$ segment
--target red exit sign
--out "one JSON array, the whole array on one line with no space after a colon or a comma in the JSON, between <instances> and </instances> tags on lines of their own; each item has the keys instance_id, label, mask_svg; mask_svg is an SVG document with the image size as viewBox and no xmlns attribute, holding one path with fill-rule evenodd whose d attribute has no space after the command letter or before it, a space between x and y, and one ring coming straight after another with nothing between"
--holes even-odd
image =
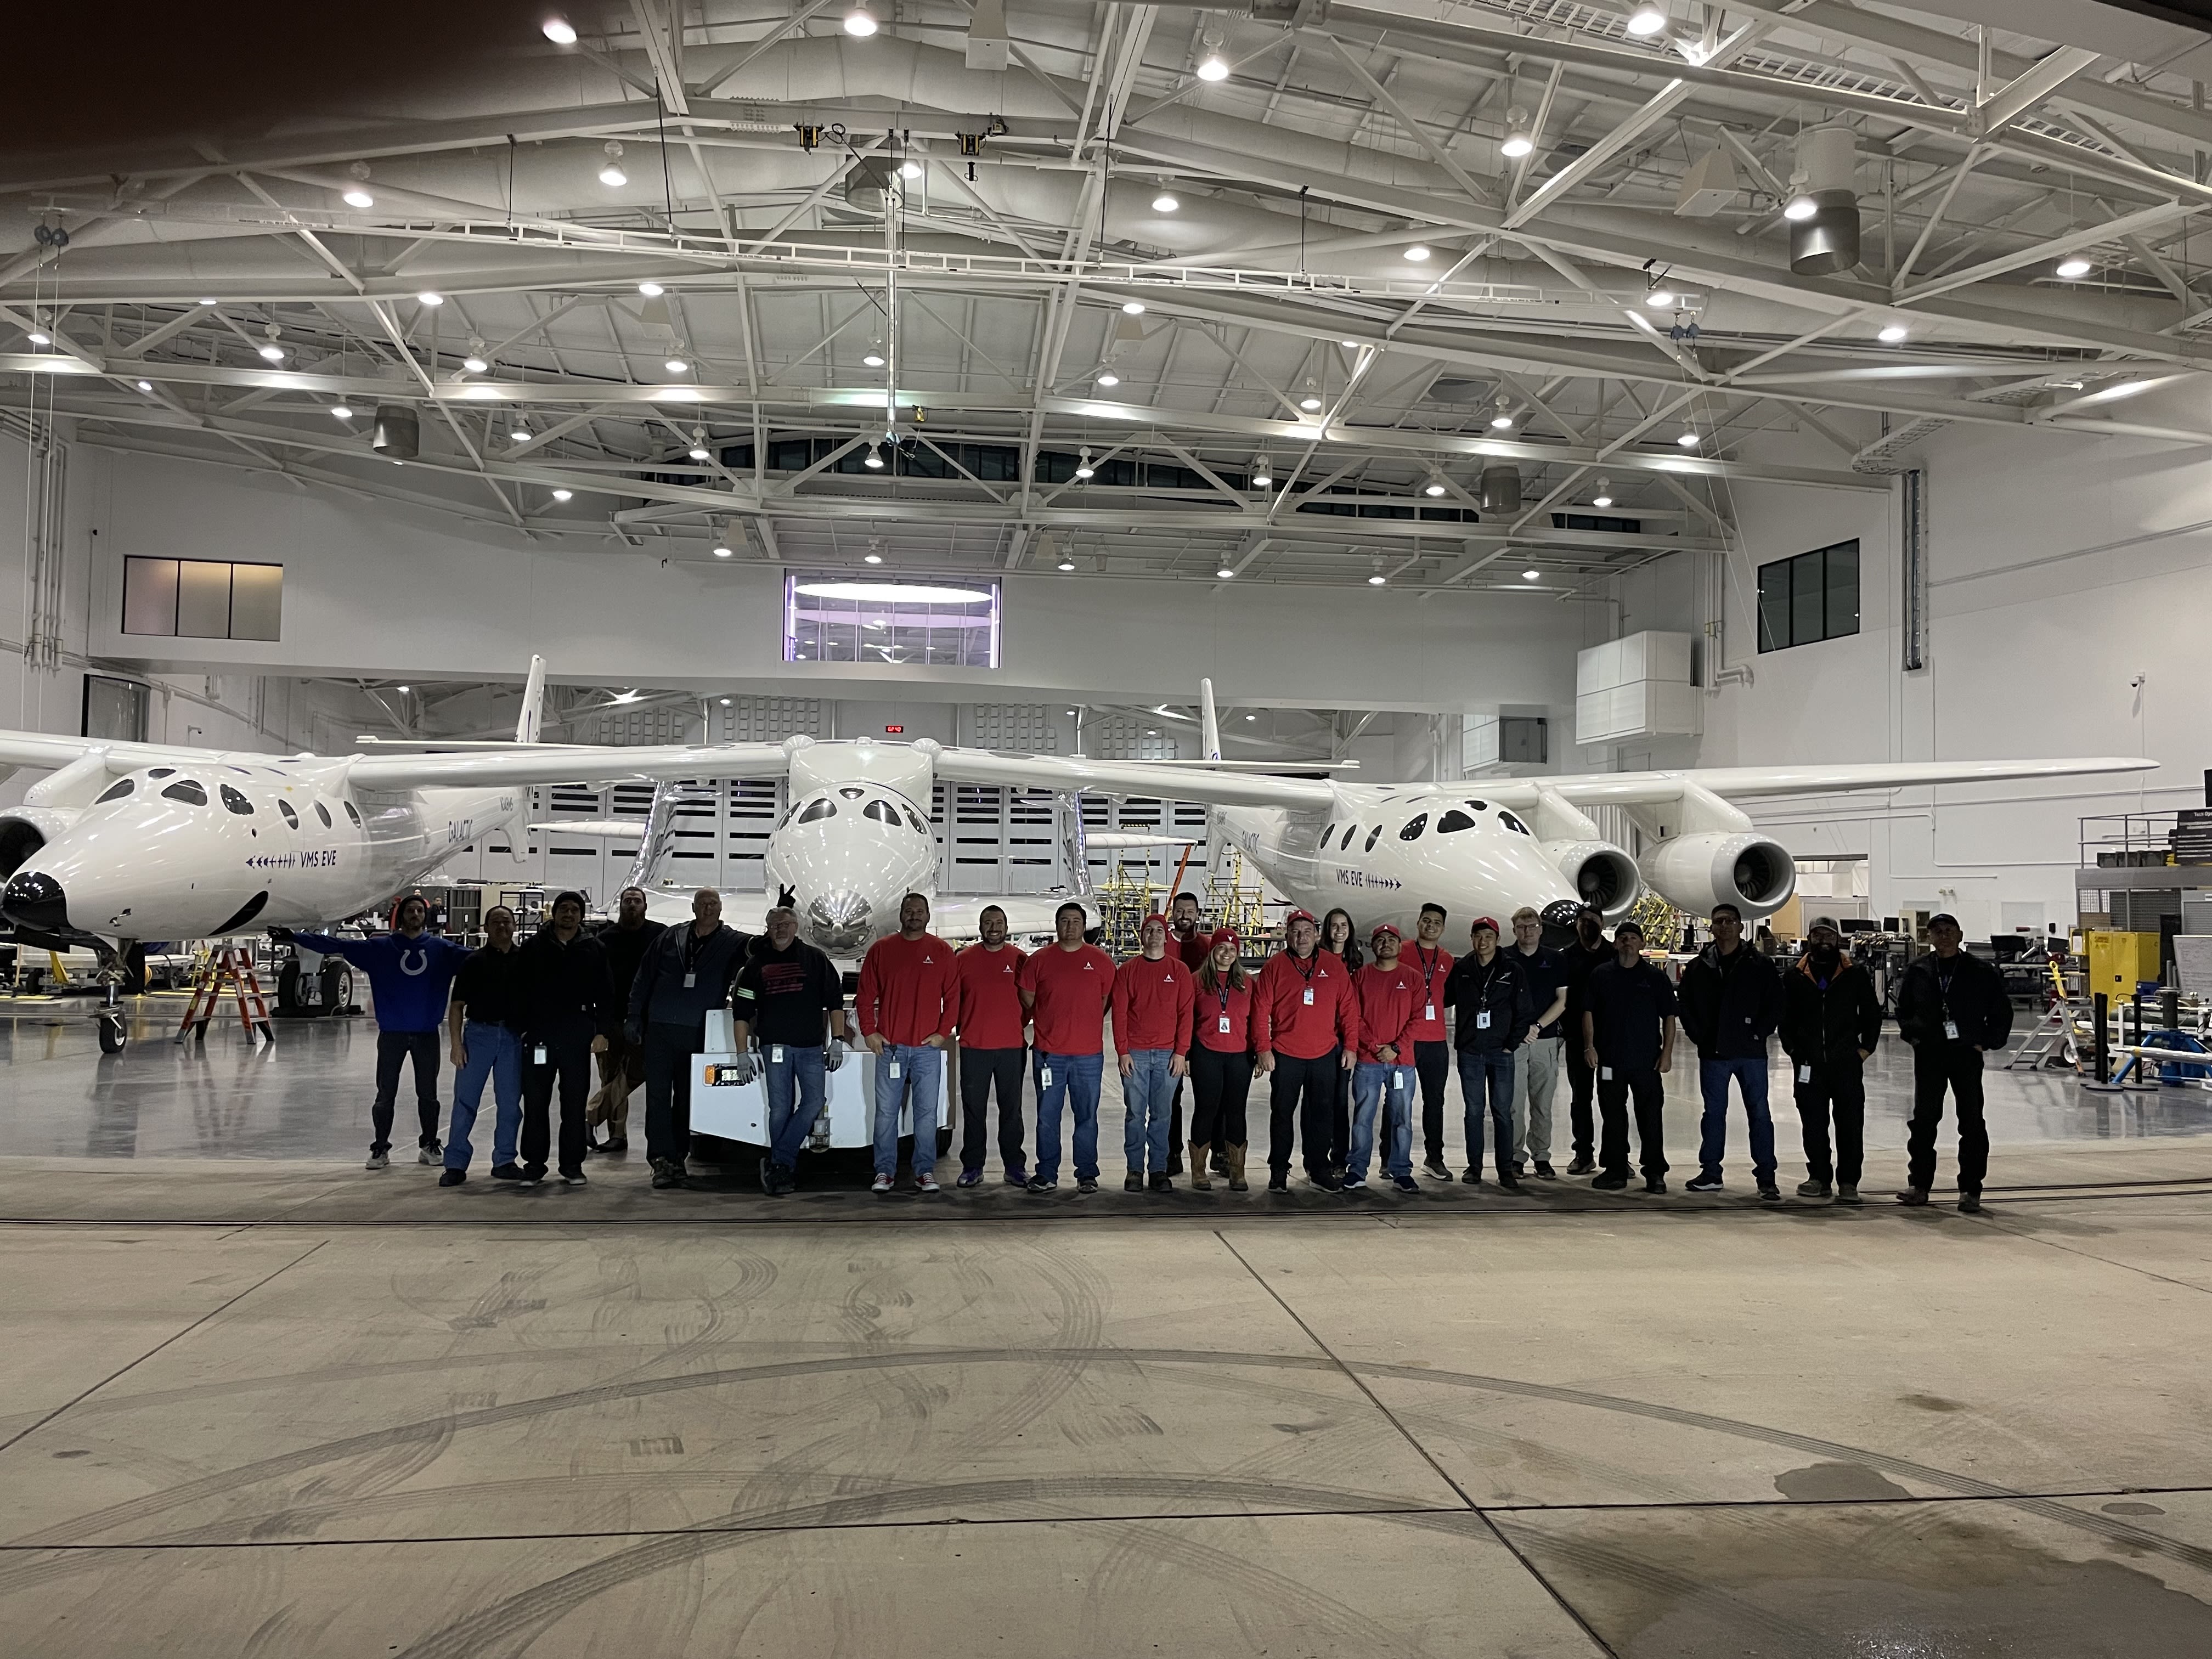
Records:
<instances>
[{"instance_id":1,"label":"red exit sign","mask_svg":"<svg viewBox=\"0 0 2212 1659\"><path fill-rule=\"evenodd\" d=\"M902 734L905 729L902 724L893 724L886 726L884 729L886 734L896 735Z\"/></svg>"}]
</instances>

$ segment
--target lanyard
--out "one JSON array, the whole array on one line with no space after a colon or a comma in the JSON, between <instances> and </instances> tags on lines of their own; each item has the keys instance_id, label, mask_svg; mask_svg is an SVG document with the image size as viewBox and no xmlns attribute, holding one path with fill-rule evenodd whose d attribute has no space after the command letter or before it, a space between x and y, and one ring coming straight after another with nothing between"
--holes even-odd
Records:
<instances>
[{"instance_id":1,"label":"lanyard","mask_svg":"<svg viewBox=\"0 0 2212 1659\"><path fill-rule=\"evenodd\" d=\"M1433 981L1441 953L1432 950L1425 951L1417 945L1415 948L1415 957L1424 969L1424 1002L1433 1004Z\"/></svg>"},{"instance_id":2,"label":"lanyard","mask_svg":"<svg viewBox=\"0 0 2212 1659\"><path fill-rule=\"evenodd\" d=\"M699 958L712 934L702 937L686 927L684 955L684 968L687 972L695 972Z\"/></svg>"},{"instance_id":3,"label":"lanyard","mask_svg":"<svg viewBox=\"0 0 2212 1659\"><path fill-rule=\"evenodd\" d=\"M1318 948L1311 960L1312 964L1310 968L1299 966L1300 959L1294 956L1291 957L1295 970L1299 972L1303 980L1310 986L1319 966L1318 957L1319 952Z\"/></svg>"},{"instance_id":4,"label":"lanyard","mask_svg":"<svg viewBox=\"0 0 2212 1659\"><path fill-rule=\"evenodd\" d=\"M1230 997L1230 986L1225 977L1218 985L1218 991L1221 1015L1225 1018L1229 1012Z\"/></svg>"}]
</instances>

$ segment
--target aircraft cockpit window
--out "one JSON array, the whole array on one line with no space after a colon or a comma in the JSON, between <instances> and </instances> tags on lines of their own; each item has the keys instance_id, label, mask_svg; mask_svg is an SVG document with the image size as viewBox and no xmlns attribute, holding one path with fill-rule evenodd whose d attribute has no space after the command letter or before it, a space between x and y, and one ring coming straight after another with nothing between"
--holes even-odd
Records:
<instances>
[{"instance_id":1,"label":"aircraft cockpit window","mask_svg":"<svg viewBox=\"0 0 2212 1659\"><path fill-rule=\"evenodd\" d=\"M150 778L159 778L174 775L175 769L162 767L149 769L148 775Z\"/></svg>"},{"instance_id":2,"label":"aircraft cockpit window","mask_svg":"<svg viewBox=\"0 0 2212 1659\"><path fill-rule=\"evenodd\" d=\"M204 806L207 803L207 793L199 783L189 779L180 779L161 792L164 798L198 806Z\"/></svg>"},{"instance_id":3,"label":"aircraft cockpit window","mask_svg":"<svg viewBox=\"0 0 2212 1659\"><path fill-rule=\"evenodd\" d=\"M314 810L323 827L327 828L333 827L332 820L327 809L319 800L314 803Z\"/></svg>"},{"instance_id":4,"label":"aircraft cockpit window","mask_svg":"<svg viewBox=\"0 0 2212 1659\"><path fill-rule=\"evenodd\" d=\"M1399 838L1406 842L1418 840L1426 827L1428 817L1426 812L1416 816L1400 830Z\"/></svg>"},{"instance_id":5,"label":"aircraft cockpit window","mask_svg":"<svg viewBox=\"0 0 2212 1659\"><path fill-rule=\"evenodd\" d=\"M356 827L365 827L359 813L352 803L349 800L342 801L343 807L348 817Z\"/></svg>"},{"instance_id":6,"label":"aircraft cockpit window","mask_svg":"<svg viewBox=\"0 0 2212 1659\"><path fill-rule=\"evenodd\" d=\"M799 812L795 822L801 824L823 820L835 816L837 810L836 803L826 796L811 802Z\"/></svg>"},{"instance_id":7,"label":"aircraft cockpit window","mask_svg":"<svg viewBox=\"0 0 2212 1659\"><path fill-rule=\"evenodd\" d=\"M278 811L289 827L295 829L299 828L299 820L296 813L289 803L280 799L276 803Z\"/></svg>"},{"instance_id":8,"label":"aircraft cockpit window","mask_svg":"<svg viewBox=\"0 0 2212 1659\"><path fill-rule=\"evenodd\" d=\"M1468 799L1465 804L1478 813L1488 810L1486 802L1477 799Z\"/></svg>"},{"instance_id":9,"label":"aircraft cockpit window","mask_svg":"<svg viewBox=\"0 0 2212 1659\"><path fill-rule=\"evenodd\" d=\"M1378 823L1370 831L1363 846L1363 853L1372 852L1382 833L1382 826Z\"/></svg>"},{"instance_id":10,"label":"aircraft cockpit window","mask_svg":"<svg viewBox=\"0 0 2212 1659\"><path fill-rule=\"evenodd\" d=\"M850 800L859 800L864 799L865 792L862 788L855 787L842 787L838 793L842 798Z\"/></svg>"},{"instance_id":11,"label":"aircraft cockpit window","mask_svg":"<svg viewBox=\"0 0 2212 1659\"><path fill-rule=\"evenodd\" d=\"M134 793L135 782L132 778L126 776L118 780L96 798L94 804L100 804L125 798Z\"/></svg>"},{"instance_id":12,"label":"aircraft cockpit window","mask_svg":"<svg viewBox=\"0 0 2212 1659\"><path fill-rule=\"evenodd\" d=\"M218 784L217 789L223 805L233 814L242 816L252 816L255 810L250 800L239 791L228 784Z\"/></svg>"},{"instance_id":13,"label":"aircraft cockpit window","mask_svg":"<svg viewBox=\"0 0 2212 1659\"><path fill-rule=\"evenodd\" d=\"M1476 820L1465 812L1455 808L1446 812L1438 821L1437 829L1439 835L1460 832L1476 827Z\"/></svg>"},{"instance_id":14,"label":"aircraft cockpit window","mask_svg":"<svg viewBox=\"0 0 2212 1659\"><path fill-rule=\"evenodd\" d=\"M1497 814L1500 822L1508 830L1527 836L1532 836L1532 832L1512 813L1502 810Z\"/></svg>"},{"instance_id":15,"label":"aircraft cockpit window","mask_svg":"<svg viewBox=\"0 0 2212 1659\"><path fill-rule=\"evenodd\" d=\"M918 834L927 836L930 834L928 827L911 807L904 809L906 819L913 830Z\"/></svg>"},{"instance_id":16,"label":"aircraft cockpit window","mask_svg":"<svg viewBox=\"0 0 2212 1659\"><path fill-rule=\"evenodd\" d=\"M861 813L866 818L896 827L899 822L898 815L890 803L879 799L868 802Z\"/></svg>"}]
</instances>

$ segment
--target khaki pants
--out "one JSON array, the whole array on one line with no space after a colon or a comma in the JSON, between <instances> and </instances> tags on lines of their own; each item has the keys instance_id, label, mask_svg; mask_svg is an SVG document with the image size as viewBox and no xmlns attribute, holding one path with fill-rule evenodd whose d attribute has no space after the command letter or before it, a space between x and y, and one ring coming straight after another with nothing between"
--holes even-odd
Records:
<instances>
[{"instance_id":1,"label":"khaki pants","mask_svg":"<svg viewBox=\"0 0 2212 1659\"><path fill-rule=\"evenodd\" d=\"M632 1045L618 1034L610 1037L608 1048L595 1057L601 1086L590 1098L587 1121L591 1126L608 1125L611 1136L627 1138L628 1103L630 1093L644 1081L644 1060L642 1045Z\"/></svg>"},{"instance_id":2,"label":"khaki pants","mask_svg":"<svg viewBox=\"0 0 2212 1659\"><path fill-rule=\"evenodd\" d=\"M1512 1102L1515 1161L1549 1163L1551 1156L1553 1123L1552 1105L1562 1062L1562 1038L1536 1038L1519 1048Z\"/></svg>"}]
</instances>

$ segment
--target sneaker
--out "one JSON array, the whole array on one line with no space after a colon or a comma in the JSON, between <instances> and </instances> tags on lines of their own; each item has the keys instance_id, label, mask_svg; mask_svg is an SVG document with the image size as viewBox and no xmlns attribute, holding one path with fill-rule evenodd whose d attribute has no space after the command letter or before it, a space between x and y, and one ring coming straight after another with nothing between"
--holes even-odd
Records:
<instances>
[{"instance_id":1,"label":"sneaker","mask_svg":"<svg viewBox=\"0 0 2212 1659\"><path fill-rule=\"evenodd\" d=\"M1721 1176L1717 1173L1701 1173L1698 1176L1686 1183L1686 1191L1694 1194L1717 1192L1723 1189L1723 1184Z\"/></svg>"},{"instance_id":2,"label":"sneaker","mask_svg":"<svg viewBox=\"0 0 2212 1659\"><path fill-rule=\"evenodd\" d=\"M1590 1174L1596 1167L1593 1159L1587 1156L1579 1155L1569 1164L1566 1173L1571 1176Z\"/></svg>"},{"instance_id":3,"label":"sneaker","mask_svg":"<svg viewBox=\"0 0 2212 1659\"><path fill-rule=\"evenodd\" d=\"M680 1177L676 1174L673 1162L665 1159L658 1159L652 1162L651 1186L655 1189L667 1189L675 1188L679 1184ZM500 1178L522 1180L522 1173L518 1170L512 1175ZM500 1171L495 1170L495 1176L499 1175ZM510 1169L514 1166L502 1166Z\"/></svg>"},{"instance_id":4,"label":"sneaker","mask_svg":"<svg viewBox=\"0 0 2212 1659\"><path fill-rule=\"evenodd\" d=\"M1961 1193L1956 1206L1959 1212L1964 1214L1977 1214L1982 1212L1983 1207L1978 1193Z\"/></svg>"},{"instance_id":5,"label":"sneaker","mask_svg":"<svg viewBox=\"0 0 2212 1659\"><path fill-rule=\"evenodd\" d=\"M1288 1192L1287 1175L1286 1171L1271 1170L1267 1188L1270 1193Z\"/></svg>"},{"instance_id":6,"label":"sneaker","mask_svg":"<svg viewBox=\"0 0 2212 1659\"><path fill-rule=\"evenodd\" d=\"M1929 1201L1929 1194L1926 1188L1909 1187L1897 1192L1895 1196L1897 1203L1911 1207L1925 1206Z\"/></svg>"},{"instance_id":7,"label":"sneaker","mask_svg":"<svg viewBox=\"0 0 2212 1659\"><path fill-rule=\"evenodd\" d=\"M1511 1174L1516 1180L1527 1174L1526 1161L1516 1159L1511 1165Z\"/></svg>"},{"instance_id":8,"label":"sneaker","mask_svg":"<svg viewBox=\"0 0 2212 1659\"><path fill-rule=\"evenodd\" d=\"M1831 1186L1826 1182L1809 1178L1798 1185L1796 1190L1799 1196L1808 1198L1826 1198L1831 1195Z\"/></svg>"},{"instance_id":9,"label":"sneaker","mask_svg":"<svg viewBox=\"0 0 2212 1659\"><path fill-rule=\"evenodd\" d=\"M1559 1177L1553 1167L1549 1162L1539 1161L1534 1164L1534 1174L1536 1178L1547 1181L1555 1180Z\"/></svg>"},{"instance_id":10,"label":"sneaker","mask_svg":"<svg viewBox=\"0 0 2212 1659\"><path fill-rule=\"evenodd\" d=\"M1666 1182L1663 1178L1654 1176L1646 1177L1643 1189L1646 1194L1664 1194L1668 1190Z\"/></svg>"},{"instance_id":11,"label":"sneaker","mask_svg":"<svg viewBox=\"0 0 2212 1659\"><path fill-rule=\"evenodd\" d=\"M1478 1187L1482 1182L1481 1166L1474 1166L1468 1169L1461 1177L1462 1183Z\"/></svg>"},{"instance_id":12,"label":"sneaker","mask_svg":"<svg viewBox=\"0 0 2212 1659\"><path fill-rule=\"evenodd\" d=\"M1778 1188L1772 1184L1761 1185L1758 1189L1758 1196L1762 1202L1769 1204L1779 1204L1784 1198Z\"/></svg>"},{"instance_id":13,"label":"sneaker","mask_svg":"<svg viewBox=\"0 0 2212 1659\"><path fill-rule=\"evenodd\" d=\"M764 1176L763 1189L769 1195L780 1196L795 1191L795 1170L771 1163Z\"/></svg>"},{"instance_id":14,"label":"sneaker","mask_svg":"<svg viewBox=\"0 0 2212 1659\"><path fill-rule=\"evenodd\" d=\"M566 1170L559 1172L558 1180L564 1187L579 1187L587 1184L587 1177L582 1170L580 1168L572 1171Z\"/></svg>"},{"instance_id":15,"label":"sneaker","mask_svg":"<svg viewBox=\"0 0 2212 1659\"><path fill-rule=\"evenodd\" d=\"M543 1182L546 1171L543 1166L525 1166L520 1184L526 1187L534 1187Z\"/></svg>"},{"instance_id":16,"label":"sneaker","mask_svg":"<svg viewBox=\"0 0 2212 1659\"><path fill-rule=\"evenodd\" d=\"M1498 1183L1501 1190L1508 1192L1518 1192L1522 1190L1522 1184L1516 1175L1510 1173L1501 1173Z\"/></svg>"},{"instance_id":17,"label":"sneaker","mask_svg":"<svg viewBox=\"0 0 2212 1659\"><path fill-rule=\"evenodd\" d=\"M980 1185L983 1178L983 1170L963 1168L955 1183L959 1188L969 1188Z\"/></svg>"},{"instance_id":18,"label":"sneaker","mask_svg":"<svg viewBox=\"0 0 2212 1659\"><path fill-rule=\"evenodd\" d=\"M934 1177L933 1171L926 1171L915 1177L915 1188L917 1193L926 1194L936 1194L942 1191L940 1185Z\"/></svg>"},{"instance_id":19,"label":"sneaker","mask_svg":"<svg viewBox=\"0 0 2212 1659\"><path fill-rule=\"evenodd\" d=\"M1146 1179L1142 1171L1132 1170L1125 1175L1124 1192L1140 1193L1146 1189Z\"/></svg>"},{"instance_id":20,"label":"sneaker","mask_svg":"<svg viewBox=\"0 0 2212 1659\"><path fill-rule=\"evenodd\" d=\"M1173 1170L1154 1172L1150 1178L1150 1190L1156 1194L1173 1192Z\"/></svg>"},{"instance_id":21,"label":"sneaker","mask_svg":"<svg viewBox=\"0 0 2212 1659\"><path fill-rule=\"evenodd\" d=\"M1341 1178L1332 1170L1325 1169L1308 1176L1310 1184L1321 1190L1334 1192L1341 1189Z\"/></svg>"},{"instance_id":22,"label":"sneaker","mask_svg":"<svg viewBox=\"0 0 2212 1659\"><path fill-rule=\"evenodd\" d=\"M425 1166L436 1166L442 1163L443 1148L441 1142L434 1139L418 1146L418 1163Z\"/></svg>"},{"instance_id":23,"label":"sneaker","mask_svg":"<svg viewBox=\"0 0 2212 1659\"><path fill-rule=\"evenodd\" d=\"M1030 1178L1025 1166L1016 1165L1004 1170L1003 1177L1006 1185L1025 1188L1030 1184Z\"/></svg>"},{"instance_id":24,"label":"sneaker","mask_svg":"<svg viewBox=\"0 0 2212 1659\"><path fill-rule=\"evenodd\" d=\"M522 1170L519 1165L510 1163L495 1166L489 1172L492 1179L505 1182L520 1182L524 1177Z\"/></svg>"},{"instance_id":25,"label":"sneaker","mask_svg":"<svg viewBox=\"0 0 2212 1659\"><path fill-rule=\"evenodd\" d=\"M459 1169L444 1169L440 1176L438 1185L442 1188L458 1187L465 1183L467 1178L465 1171Z\"/></svg>"},{"instance_id":26,"label":"sneaker","mask_svg":"<svg viewBox=\"0 0 2212 1659\"><path fill-rule=\"evenodd\" d=\"M1425 1160L1422 1167L1424 1171L1434 1179L1449 1182L1454 1179L1450 1170L1440 1157L1432 1157Z\"/></svg>"},{"instance_id":27,"label":"sneaker","mask_svg":"<svg viewBox=\"0 0 2212 1659\"><path fill-rule=\"evenodd\" d=\"M893 1177L888 1174L878 1174L874 1176L870 1191L878 1194L890 1194L893 1190Z\"/></svg>"},{"instance_id":28,"label":"sneaker","mask_svg":"<svg viewBox=\"0 0 2212 1659\"><path fill-rule=\"evenodd\" d=\"M1347 1174L1340 1183L1338 1190L1345 1192L1360 1191L1366 1189L1367 1182L1364 1175L1355 1174Z\"/></svg>"},{"instance_id":29,"label":"sneaker","mask_svg":"<svg viewBox=\"0 0 2212 1659\"><path fill-rule=\"evenodd\" d=\"M1411 1174L1395 1176L1392 1179L1394 1186L1401 1192L1409 1194L1417 1193L1420 1190L1419 1183Z\"/></svg>"},{"instance_id":30,"label":"sneaker","mask_svg":"<svg viewBox=\"0 0 2212 1659\"><path fill-rule=\"evenodd\" d=\"M382 1171L389 1167L390 1160L387 1153L380 1152L371 1152L363 1167L369 1171Z\"/></svg>"},{"instance_id":31,"label":"sneaker","mask_svg":"<svg viewBox=\"0 0 2212 1659\"><path fill-rule=\"evenodd\" d=\"M1863 1200L1855 1185L1840 1185L1836 1188L1835 1201L1838 1205L1857 1206L1863 1204Z\"/></svg>"},{"instance_id":32,"label":"sneaker","mask_svg":"<svg viewBox=\"0 0 2212 1659\"><path fill-rule=\"evenodd\" d=\"M1591 1183L1593 1189L1612 1191L1625 1190L1629 1182L1626 1175L1603 1174L1595 1177Z\"/></svg>"},{"instance_id":33,"label":"sneaker","mask_svg":"<svg viewBox=\"0 0 2212 1659\"><path fill-rule=\"evenodd\" d=\"M1039 1175L1031 1177L1024 1183L1026 1191L1035 1194L1050 1193L1057 1189L1058 1182L1055 1179Z\"/></svg>"},{"instance_id":34,"label":"sneaker","mask_svg":"<svg viewBox=\"0 0 2212 1659\"><path fill-rule=\"evenodd\" d=\"M1096 1177L1079 1178L1076 1189L1079 1194L1095 1194L1098 1189L1098 1182Z\"/></svg>"}]
</instances>

